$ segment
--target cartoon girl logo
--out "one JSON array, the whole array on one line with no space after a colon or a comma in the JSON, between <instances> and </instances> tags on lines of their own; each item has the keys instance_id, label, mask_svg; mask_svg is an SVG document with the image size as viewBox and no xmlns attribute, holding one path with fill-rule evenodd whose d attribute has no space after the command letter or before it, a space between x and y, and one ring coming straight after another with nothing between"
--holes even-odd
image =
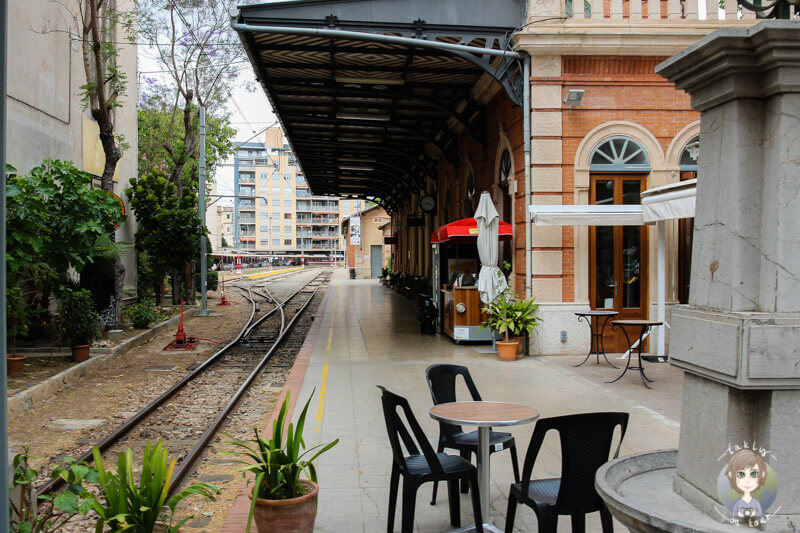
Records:
<instances>
[{"instance_id":1,"label":"cartoon girl logo","mask_svg":"<svg viewBox=\"0 0 800 533\"><path fill-rule=\"evenodd\" d=\"M728 463L722 471L718 480L718 489L721 502L726 506L731 513L730 521L755 527L766 521L765 512L775 499L777 488L776 476L772 468L767 465L760 454L750 448L742 448L732 454Z\"/></svg>"}]
</instances>

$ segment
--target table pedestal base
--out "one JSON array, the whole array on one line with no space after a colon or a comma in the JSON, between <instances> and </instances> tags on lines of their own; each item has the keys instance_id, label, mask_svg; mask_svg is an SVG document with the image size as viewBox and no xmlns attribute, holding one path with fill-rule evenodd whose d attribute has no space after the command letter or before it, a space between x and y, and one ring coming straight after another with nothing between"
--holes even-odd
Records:
<instances>
[{"instance_id":1,"label":"table pedestal base","mask_svg":"<svg viewBox=\"0 0 800 533\"><path fill-rule=\"evenodd\" d=\"M489 522L483 524L483 532L504 533L504 530ZM469 533L476 532L477 528L475 524L470 524L468 526L450 531L449 533Z\"/></svg>"}]
</instances>

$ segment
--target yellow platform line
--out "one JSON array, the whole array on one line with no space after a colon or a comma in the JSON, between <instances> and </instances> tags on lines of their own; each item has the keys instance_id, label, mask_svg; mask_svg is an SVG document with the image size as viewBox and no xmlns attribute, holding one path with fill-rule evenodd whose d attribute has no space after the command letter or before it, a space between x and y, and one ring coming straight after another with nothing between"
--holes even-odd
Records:
<instances>
[{"instance_id":1,"label":"yellow platform line","mask_svg":"<svg viewBox=\"0 0 800 533\"><path fill-rule=\"evenodd\" d=\"M270 271L251 275L243 276L249 279L253 279L275 275L304 269L304 266L294 267L296 268L285 269L274 271Z\"/></svg>"},{"instance_id":2,"label":"yellow platform line","mask_svg":"<svg viewBox=\"0 0 800 533\"><path fill-rule=\"evenodd\" d=\"M336 297L337 292L333 292L331 306L334 311L331 315L331 322L325 352L325 359L322 372L316 419L317 423L314 429L314 433L319 434L324 411L324 407L327 385L332 338L334 329Z\"/></svg>"}]
</instances>

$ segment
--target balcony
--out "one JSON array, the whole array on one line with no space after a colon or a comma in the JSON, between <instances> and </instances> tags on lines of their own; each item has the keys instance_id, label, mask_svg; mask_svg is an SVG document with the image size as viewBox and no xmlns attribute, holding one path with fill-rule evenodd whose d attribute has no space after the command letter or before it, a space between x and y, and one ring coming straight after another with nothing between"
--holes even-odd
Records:
<instances>
[{"instance_id":1,"label":"balcony","mask_svg":"<svg viewBox=\"0 0 800 533\"><path fill-rule=\"evenodd\" d=\"M313 217L310 222L315 225L338 225L338 217Z\"/></svg>"},{"instance_id":2,"label":"balcony","mask_svg":"<svg viewBox=\"0 0 800 533\"><path fill-rule=\"evenodd\" d=\"M255 235L241 235L240 237L240 241L243 242L252 242L254 243L256 239Z\"/></svg>"},{"instance_id":3,"label":"balcony","mask_svg":"<svg viewBox=\"0 0 800 533\"><path fill-rule=\"evenodd\" d=\"M588 0L563 0L550 2L528 2L528 21L536 20L537 24L529 26L518 34L518 48L536 54L539 49L547 55L585 55L588 48L593 56L612 55L638 55L644 47L650 56L669 56L677 53L711 32L721 27L745 27L756 23L755 14L745 8L739 19L738 2L725 2L725 8L720 10L718 0Z\"/></svg>"},{"instance_id":4,"label":"balcony","mask_svg":"<svg viewBox=\"0 0 800 533\"><path fill-rule=\"evenodd\" d=\"M255 224L256 222L255 217L251 217L241 216L239 218L239 223L242 224Z\"/></svg>"},{"instance_id":5,"label":"balcony","mask_svg":"<svg viewBox=\"0 0 800 533\"><path fill-rule=\"evenodd\" d=\"M255 210L255 203L256 202L243 200L239 202L239 209L242 210Z\"/></svg>"},{"instance_id":6,"label":"balcony","mask_svg":"<svg viewBox=\"0 0 800 533\"><path fill-rule=\"evenodd\" d=\"M316 243L312 243L311 250L338 250L338 242L324 242L320 243L314 242Z\"/></svg>"}]
</instances>

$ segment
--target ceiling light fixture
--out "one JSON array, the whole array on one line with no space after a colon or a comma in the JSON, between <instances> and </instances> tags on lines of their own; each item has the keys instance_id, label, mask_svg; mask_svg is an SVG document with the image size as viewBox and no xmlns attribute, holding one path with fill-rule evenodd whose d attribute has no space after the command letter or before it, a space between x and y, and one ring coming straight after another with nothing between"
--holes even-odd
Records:
<instances>
[{"instance_id":1,"label":"ceiling light fixture","mask_svg":"<svg viewBox=\"0 0 800 533\"><path fill-rule=\"evenodd\" d=\"M374 166L354 165L340 165L337 167L341 170L345 170L366 171L370 171L374 170Z\"/></svg>"},{"instance_id":2,"label":"ceiling light fixture","mask_svg":"<svg viewBox=\"0 0 800 533\"><path fill-rule=\"evenodd\" d=\"M341 136L337 139L343 142L366 143L379 143L383 142L382 139L374 137L368 137L346 136Z\"/></svg>"},{"instance_id":3,"label":"ceiling light fixture","mask_svg":"<svg viewBox=\"0 0 800 533\"><path fill-rule=\"evenodd\" d=\"M585 91L581 89L569 89L566 98L564 101L565 105L574 107L580 105L584 96Z\"/></svg>"},{"instance_id":4,"label":"ceiling light fixture","mask_svg":"<svg viewBox=\"0 0 800 533\"><path fill-rule=\"evenodd\" d=\"M384 122L392 120L390 115L375 115L359 113L348 113L344 112L342 113L337 113L336 116L339 119L359 120L368 121L382 121Z\"/></svg>"},{"instance_id":5,"label":"ceiling light fixture","mask_svg":"<svg viewBox=\"0 0 800 533\"><path fill-rule=\"evenodd\" d=\"M401 78L391 78L369 77L359 77L337 76L335 78L336 82L341 83L361 84L384 85L405 85L405 80Z\"/></svg>"}]
</instances>

